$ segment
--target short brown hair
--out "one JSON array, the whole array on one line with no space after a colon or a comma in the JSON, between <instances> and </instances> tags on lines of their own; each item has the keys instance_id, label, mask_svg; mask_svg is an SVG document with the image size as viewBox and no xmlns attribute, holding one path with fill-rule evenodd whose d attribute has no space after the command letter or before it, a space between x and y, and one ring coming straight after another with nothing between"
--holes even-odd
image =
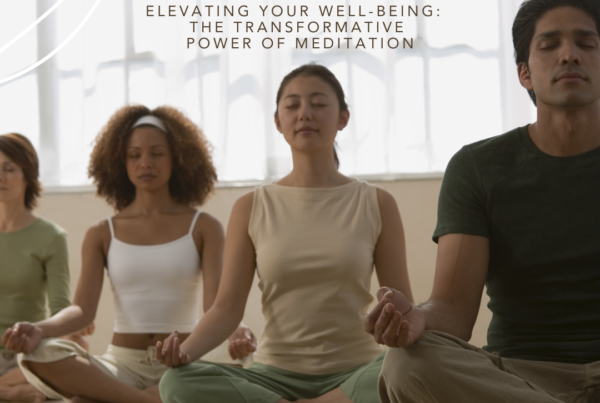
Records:
<instances>
[{"instance_id":1,"label":"short brown hair","mask_svg":"<svg viewBox=\"0 0 600 403\"><path fill-rule=\"evenodd\" d=\"M22 169L27 186L26 188L24 202L26 208L31 210L37 206L36 200L39 196L41 191L41 185L39 181L39 163L37 154L31 142L23 135L16 133L9 133L0 136L0 151L7 155L10 159Z\"/></svg>"},{"instance_id":2,"label":"short brown hair","mask_svg":"<svg viewBox=\"0 0 600 403\"><path fill-rule=\"evenodd\" d=\"M175 201L191 206L203 204L214 187L217 177L210 153L211 147L199 127L178 110L168 106L162 106L152 110L142 105L132 105L123 107L115 112L97 136L96 143L91 155L88 174L97 186L97 194L105 199L119 211L131 204L135 198L135 187L128 178L125 162L127 142L132 132L131 126L142 116L152 115L161 119L167 130L166 136L173 158L173 168L169 182L170 193Z\"/></svg>"}]
</instances>

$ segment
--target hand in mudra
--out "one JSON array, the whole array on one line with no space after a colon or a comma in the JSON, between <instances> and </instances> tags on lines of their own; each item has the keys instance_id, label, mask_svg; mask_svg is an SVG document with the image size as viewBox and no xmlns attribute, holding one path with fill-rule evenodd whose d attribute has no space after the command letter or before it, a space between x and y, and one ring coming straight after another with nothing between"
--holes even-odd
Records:
<instances>
[{"instance_id":1,"label":"hand in mudra","mask_svg":"<svg viewBox=\"0 0 600 403\"><path fill-rule=\"evenodd\" d=\"M190 354L180 348L179 332L175 331L163 341L157 341L155 348L155 358L167 367L175 367L187 364L191 362Z\"/></svg>"},{"instance_id":2,"label":"hand in mudra","mask_svg":"<svg viewBox=\"0 0 600 403\"><path fill-rule=\"evenodd\" d=\"M408 347L422 337L425 329L425 318L423 313L419 308L413 307L412 303L399 291L386 287L382 287L377 294L379 302L369 314L364 318L364 328L369 334L373 335L376 342L382 344L395 348L402 347Z\"/></svg>"},{"instance_id":3,"label":"hand in mudra","mask_svg":"<svg viewBox=\"0 0 600 403\"><path fill-rule=\"evenodd\" d=\"M77 333L74 335L83 336L90 336L94 334L95 330L95 324L93 321L90 325Z\"/></svg>"},{"instance_id":4,"label":"hand in mudra","mask_svg":"<svg viewBox=\"0 0 600 403\"><path fill-rule=\"evenodd\" d=\"M35 349L41 340L43 335L40 328L28 322L19 322L7 329L1 338L1 342L7 350L17 353L29 353Z\"/></svg>"},{"instance_id":5,"label":"hand in mudra","mask_svg":"<svg viewBox=\"0 0 600 403\"><path fill-rule=\"evenodd\" d=\"M256 350L257 342L255 337L251 330L246 326L242 324L236 330L229 338L229 344L228 349L231 359L242 359L250 354Z\"/></svg>"}]
</instances>

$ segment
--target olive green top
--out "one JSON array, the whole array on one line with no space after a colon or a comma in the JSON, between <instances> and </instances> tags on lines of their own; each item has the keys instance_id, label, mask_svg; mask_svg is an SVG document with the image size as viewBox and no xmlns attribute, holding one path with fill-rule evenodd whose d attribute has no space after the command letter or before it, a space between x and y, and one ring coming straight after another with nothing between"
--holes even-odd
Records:
<instances>
[{"instance_id":1,"label":"olive green top","mask_svg":"<svg viewBox=\"0 0 600 403\"><path fill-rule=\"evenodd\" d=\"M527 127L522 127L502 135L465 146L450 161L444 177L438 206L438 221L433 240L445 234L458 233L489 237L490 254L486 285L490 301L488 305L493 314L489 329L486 350L510 358L583 364L600 360L600 148L572 157L558 157L547 155L538 149L529 136Z\"/></svg>"},{"instance_id":2,"label":"olive green top","mask_svg":"<svg viewBox=\"0 0 600 403\"><path fill-rule=\"evenodd\" d=\"M7 328L19 321L25 321L34 322L46 318L46 295L52 316L70 304L68 256L66 236L66 232L56 224L38 217L34 222L22 229L8 233L0 233L0 335L4 333ZM0 345L0 352L4 349Z\"/></svg>"}]
</instances>

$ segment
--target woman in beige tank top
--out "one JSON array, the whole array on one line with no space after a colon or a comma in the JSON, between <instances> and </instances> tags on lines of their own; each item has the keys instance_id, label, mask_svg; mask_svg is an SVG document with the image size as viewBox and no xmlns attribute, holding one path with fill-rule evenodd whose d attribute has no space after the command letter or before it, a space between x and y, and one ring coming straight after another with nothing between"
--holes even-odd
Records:
<instances>
[{"instance_id":1,"label":"woman in beige tank top","mask_svg":"<svg viewBox=\"0 0 600 403\"><path fill-rule=\"evenodd\" d=\"M299 67L284 78L277 95L276 126L291 147L293 159L293 171L277 183L262 186L240 198L233 207L226 237L224 271L216 301L191 334L181 345L177 333L157 344L156 357L168 366L177 367L167 372L160 385L163 402L240 402L281 403L291 401L378 403L377 380L384 354L373 338L363 330L362 319L371 300L370 281L374 265L380 284L400 290L412 300L407 270L403 229L396 202L388 192L340 174L334 145L337 132L346 128L350 115L341 86L333 74L323 66L310 64ZM222 342L242 319L256 267L259 276L265 325L251 368L243 369L205 363L186 364L196 360ZM247 353L246 348L239 346L239 354Z\"/></svg>"}]
</instances>

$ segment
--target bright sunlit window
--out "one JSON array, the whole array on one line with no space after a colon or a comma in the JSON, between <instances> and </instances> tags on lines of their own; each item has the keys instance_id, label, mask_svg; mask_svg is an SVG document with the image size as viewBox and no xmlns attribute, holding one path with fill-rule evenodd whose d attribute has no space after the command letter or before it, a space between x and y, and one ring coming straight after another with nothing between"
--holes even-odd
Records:
<instances>
[{"instance_id":1,"label":"bright sunlit window","mask_svg":"<svg viewBox=\"0 0 600 403\"><path fill-rule=\"evenodd\" d=\"M380 49L299 49L289 48L265 50L257 46L250 50L185 48L185 38L193 35L185 18L146 18L146 5L161 3L147 0L41 0L4 3L0 15L0 49L52 7L62 3L37 26L0 54L0 81L40 60L67 40L93 9L83 28L54 56L37 68L0 86L0 133L19 132L30 138L41 156L42 180L45 186L80 186L89 184L87 165L95 136L115 110L128 103L141 103L151 108L165 104L180 108L201 127L212 144L219 177L222 182L269 181L286 174L291 168L290 150L273 124L276 91L283 76L297 66L315 60L331 69L343 85L351 111L350 125L337 136L342 173L372 178L443 172L451 156L465 144L499 134L534 120L534 111L524 90L518 86L510 30L520 0L458 0L439 2L440 18L404 18L404 36L414 38L414 48ZM368 7L368 0L303 1L315 10L321 4ZM192 7L205 3L198 0L180 0L172 4ZM264 0L256 4L288 6L297 2ZM257 23L277 20L255 13ZM423 7L425 1L413 0L401 4ZM312 35L323 38L333 35L318 31ZM326 19L316 16L310 19L321 23ZM345 17L350 25L359 17ZM245 4L238 0L226 4Z\"/></svg>"}]
</instances>

